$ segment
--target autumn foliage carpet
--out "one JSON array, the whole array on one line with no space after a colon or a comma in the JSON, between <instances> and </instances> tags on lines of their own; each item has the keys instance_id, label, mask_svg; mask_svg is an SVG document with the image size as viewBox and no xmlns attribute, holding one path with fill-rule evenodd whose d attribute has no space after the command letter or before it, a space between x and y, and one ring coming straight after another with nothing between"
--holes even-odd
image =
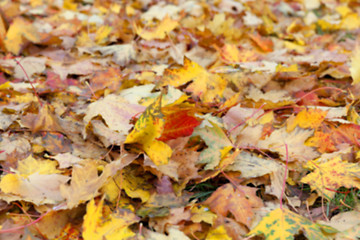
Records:
<instances>
[{"instance_id":1,"label":"autumn foliage carpet","mask_svg":"<svg viewBox=\"0 0 360 240\"><path fill-rule=\"evenodd\" d=\"M358 37L360 30L360 3L355 0L341 0L253 1L249 0L169 1L143 0L130 1L96 0L1 0L0 5L0 174L0 239L56 239L113 240L117 239L188 240L267 239L354 240L360 238L360 115L360 46Z\"/></svg>"}]
</instances>

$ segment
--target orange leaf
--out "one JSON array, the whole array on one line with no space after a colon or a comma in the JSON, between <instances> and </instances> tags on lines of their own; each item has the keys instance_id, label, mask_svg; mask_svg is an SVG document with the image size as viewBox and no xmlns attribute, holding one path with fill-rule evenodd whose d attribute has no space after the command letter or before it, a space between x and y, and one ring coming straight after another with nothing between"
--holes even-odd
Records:
<instances>
[{"instance_id":1,"label":"orange leaf","mask_svg":"<svg viewBox=\"0 0 360 240\"><path fill-rule=\"evenodd\" d=\"M236 45L232 44L226 44L218 51L220 51L220 55L222 59L225 63L232 64L242 62L248 62L255 61L258 59L258 55L253 51L244 49L245 50L239 50Z\"/></svg>"},{"instance_id":2,"label":"orange leaf","mask_svg":"<svg viewBox=\"0 0 360 240\"><path fill-rule=\"evenodd\" d=\"M256 33L255 34L251 34L249 35L251 39L255 42L258 47L260 47L260 49L266 52L270 52L273 51L273 47L274 47L272 40L269 38L262 37L260 34Z\"/></svg>"},{"instance_id":3,"label":"orange leaf","mask_svg":"<svg viewBox=\"0 0 360 240\"><path fill-rule=\"evenodd\" d=\"M235 188L232 184L228 183L218 188L204 203L209 205L212 211L225 217L229 212L234 215L237 221L246 225L249 226L251 225L254 215L253 209L258 208L263 206L262 200L256 196L256 191L257 189L239 185Z\"/></svg>"},{"instance_id":4,"label":"orange leaf","mask_svg":"<svg viewBox=\"0 0 360 240\"><path fill-rule=\"evenodd\" d=\"M303 109L302 111L298 113L294 120L290 118L290 119L287 124L287 131L290 132L294 130L297 125L301 128L309 128L313 129L319 127L325 118L327 114L327 112L319 109Z\"/></svg>"},{"instance_id":5,"label":"orange leaf","mask_svg":"<svg viewBox=\"0 0 360 240\"><path fill-rule=\"evenodd\" d=\"M315 132L314 136L308 139L305 143L306 146L317 147L319 152L323 153L328 152L332 152L337 150L336 146L335 145L330 133L325 133L321 131L316 131L318 132Z\"/></svg>"}]
</instances>

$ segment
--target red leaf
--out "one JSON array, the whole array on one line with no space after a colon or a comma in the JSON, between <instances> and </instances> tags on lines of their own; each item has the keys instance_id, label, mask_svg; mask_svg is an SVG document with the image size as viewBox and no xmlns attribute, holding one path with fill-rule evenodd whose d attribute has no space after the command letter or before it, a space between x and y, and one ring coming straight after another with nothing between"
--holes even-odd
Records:
<instances>
[{"instance_id":1,"label":"red leaf","mask_svg":"<svg viewBox=\"0 0 360 240\"><path fill-rule=\"evenodd\" d=\"M179 137L183 137L191 135L195 127L199 125L200 123L195 117L191 116L188 115L188 110L184 110L186 111L181 111L170 114L165 117L165 124L163 132L161 136L158 140L163 141L165 141L178 138Z\"/></svg>"}]
</instances>

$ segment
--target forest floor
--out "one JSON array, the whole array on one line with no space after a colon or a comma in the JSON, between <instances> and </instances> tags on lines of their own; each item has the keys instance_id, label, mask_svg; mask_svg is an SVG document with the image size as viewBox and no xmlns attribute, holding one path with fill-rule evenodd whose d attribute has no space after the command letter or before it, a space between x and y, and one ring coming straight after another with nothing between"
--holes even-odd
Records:
<instances>
[{"instance_id":1,"label":"forest floor","mask_svg":"<svg viewBox=\"0 0 360 240\"><path fill-rule=\"evenodd\" d=\"M360 238L360 115L360 51L359 46L360 2L350 0L335 0L259 1L245 0L179 1L51 0L1 0L0 5L0 164L1 168L0 193L0 239L83 239L87 240L138 239L170 240L181 239L269 239L326 239L352 240Z\"/></svg>"}]
</instances>

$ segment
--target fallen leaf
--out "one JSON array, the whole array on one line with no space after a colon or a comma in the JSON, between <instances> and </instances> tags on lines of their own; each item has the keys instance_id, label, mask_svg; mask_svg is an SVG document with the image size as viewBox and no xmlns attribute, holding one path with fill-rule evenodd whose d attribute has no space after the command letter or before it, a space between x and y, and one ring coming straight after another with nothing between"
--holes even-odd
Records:
<instances>
[{"instance_id":1,"label":"fallen leaf","mask_svg":"<svg viewBox=\"0 0 360 240\"><path fill-rule=\"evenodd\" d=\"M360 49L358 48L357 47L351 59L351 65L350 70L351 76L353 80L352 84L354 85L360 83Z\"/></svg>"},{"instance_id":2,"label":"fallen leaf","mask_svg":"<svg viewBox=\"0 0 360 240\"><path fill-rule=\"evenodd\" d=\"M267 240L273 240L277 239L286 240L294 239L294 235L295 235L302 231L306 237L310 240L314 240L329 239L321 230L321 226L301 216L286 209L281 209L279 208L272 211L262 219L260 223L247 234L248 236L259 235L264 235Z\"/></svg>"},{"instance_id":3,"label":"fallen leaf","mask_svg":"<svg viewBox=\"0 0 360 240\"><path fill-rule=\"evenodd\" d=\"M22 117L22 122L25 126L29 128L35 133L40 131L61 132L59 133L64 132L64 131L59 122L60 120L55 114L53 106L52 106L48 104L43 104L45 105L41 106L38 114L29 114Z\"/></svg>"},{"instance_id":4,"label":"fallen leaf","mask_svg":"<svg viewBox=\"0 0 360 240\"><path fill-rule=\"evenodd\" d=\"M176 69L166 69L164 72L163 78L159 86L172 85L170 86L178 87L192 81L186 88L186 91L191 92L195 97L199 97L201 99L205 102L212 102L215 98L222 97L222 94L226 86L226 81L219 76L215 74L211 74L198 64L192 61L186 57L184 57L184 64L182 68Z\"/></svg>"},{"instance_id":5,"label":"fallen leaf","mask_svg":"<svg viewBox=\"0 0 360 240\"><path fill-rule=\"evenodd\" d=\"M270 38L262 37L260 34L256 33L254 34L249 34L249 36L256 44L262 51L269 52L273 51L274 44ZM248 13L247 11L248 16L251 16Z\"/></svg>"},{"instance_id":6,"label":"fallen leaf","mask_svg":"<svg viewBox=\"0 0 360 240\"><path fill-rule=\"evenodd\" d=\"M40 37L35 26L30 22L21 17L17 17L12 23L7 31L4 43L7 50L15 55L18 55L23 48L27 42L39 43L40 41Z\"/></svg>"},{"instance_id":7,"label":"fallen leaf","mask_svg":"<svg viewBox=\"0 0 360 240\"><path fill-rule=\"evenodd\" d=\"M98 47L100 46L93 47L87 50L91 52L92 53L96 53L94 52L99 51L103 56L112 55L113 57L113 61L117 64L121 66L123 66L130 63L130 61L136 58L136 52L134 48L133 44L117 44L115 45L108 46L104 46Z\"/></svg>"},{"instance_id":8,"label":"fallen leaf","mask_svg":"<svg viewBox=\"0 0 360 240\"><path fill-rule=\"evenodd\" d=\"M37 205L48 204L57 204L65 200L60 193L60 189L61 185L66 183L69 179L69 177L58 174L46 174L41 175L37 172L25 177L18 174L7 174L1 178L0 187L1 191L5 194L0 198L8 202L23 200L26 201L31 202Z\"/></svg>"},{"instance_id":9,"label":"fallen leaf","mask_svg":"<svg viewBox=\"0 0 360 240\"><path fill-rule=\"evenodd\" d=\"M139 172L140 169L129 166L124 169L123 169L122 173L123 174L112 180L115 181L119 184L122 184L122 187L128 196L132 198L140 198L142 202L145 202L149 200L151 194L150 190L152 189L153 185L149 183L149 182L148 178L152 176ZM122 178L122 180L119 179Z\"/></svg>"},{"instance_id":10,"label":"fallen leaf","mask_svg":"<svg viewBox=\"0 0 360 240\"><path fill-rule=\"evenodd\" d=\"M332 199L335 195L337 189L343 186L349 188L355 187L360 188L360 167L355 163L349 163L343 160L339 157L336 157L326 162L319 165L312 161L310 164L313 163L315 166L315 170L301 179L301 182L309 184L312 190L315 190L319 193L324 194L327 198Z\"/></svg>"},{"instance_id":11,"label":"fallen leaf","mask_svg":"<svg viewBox=\"0 0 360 240\"><path fill-rule=\"evenodd\" d=\"M100 194L99 189L105 184L109 177L111 177L115 175L117 171L124 167L124 163L120 159L118 160L106 165L101 175L99 177L98 172L97 165L95 161L89 161L83 166L74 166L72 172L71 184L62 184L60 187L61 196L65 197L67 204L67 208L71 209L80 204L88 200L92 199Z\"/></svg>"},{"instance_id":12,"label":"fallen leaf","mask_svg":"<svg viewBox=\"0 0 360 240\"><path fill-rule=\"evenodd\" d=\"M286 162L286 154L285 143L288 147L288 161L291 162L298 160L303 161L310 160L315 158L320 155L312 148L307 146L304 146L304 142L313 134L313 130L304 130L299 128L295 128L295 130L289 133L283 128L273 131L269 137L264 140L259 140L257 147L264 149L268 149L275 152L279 153L282 160Z\"/></svg>"},{"instance_id":13,"label":"fallen leaf","mask_svg":"<svg viewBox=\"0 0 360 240\"><path fill-rule=\"evenodd\" d=\"M172 31L178 26L178 22L177 20L173 20L168 16L166 16L156 27L149 29L146 25L144 29L135 25L134 24L134 28L137 34L141 37L146 40L161 39L163 39L167 37L168 33Z\"/></svg>"},{"instance_id":14,"label":"fallen leaf","mask_svg":"<svg viewBox=\"0 0 360 240\"><path fill-rule=\"evenodd\" d=\"M241 177L247 179L259 177L280 170L284 171L283 166L279 163L273 160L259 157L255 154L250 153L242 151L236 158L234 162L225 168L226 171L237 171L241 172Z\"/></svg>"},{"instance_id":15,"label":"fallen leaf","mask_svg":"<svg viewBox=\"0 0 360 240\"><path fill-rule=\"evenodd\" d=\"M61 171L57 169L56 170L57 164L57 163L53 161L49 160L39 160L34 158L33 156L29 155L27 158L18 162L18 166L17 170L21 176L25 176L26 177L32 174L37 173L41 175L62 173L61 172Z\"/></svg>"},{"instance_id":16,"label":"fallen leaf","mask_svg":"<svg viewBox=\"0 0 360 240\"><path fill-rule=\"evenodd\" d=\"M230 183L228 183L218 188L204 203L208 205L212 211L225 217L230 213L234 215L235 219L239 222L249 226L251 225L253 218L255 209L259 208L263 206L262 200L256 196L256 190L257 189L239 185L235 187Z\"/></svg>"},{"instance_id":17,"label":"fallen leaf","mask_svg":"<svg viewBox=\"0 0 360 240\"><path fill-rule=\"evenodd\" d=\"M206 240L231 240L232 238L228 235L224 226L222 225L221 225L214 229L211 229L208 233L206 237Z\"/></svg>"},{"instance_id":18,"label":"fallen leaf","mask_svg":"<svg viewBox=\"0 0 360 240\"><path fill-rule=\"evenodd\" d=\"M190 136L193 132L194 128L200 124L200 122L194 117L189 115L188 111L184 110L185 111L177 111L168 115L165 116L165 122L164 129L161 136L158 140L163 141L165 141L178 138L179 137L183 137Z\"/></svg>"},{"instance_id":19,"label":"fallen leaf","mask_svg":"<svg viewBox=\"0 0 360 240\"><path fill-rule=\"evenodd\" d=\"M210 122L212 126L211 127L207 126L203 128L198 128L194 131L193 136L199 135L205 142L207 146L207 148L201 152L198 163L202 164L206 164L205 166L205 170L212 170L219 165L220 161L233 147L233 145L226 135L224 131L220 127L214 123Z\"/></svg>"},{"instance_id":20,"label":"fallen leaf","mask_svg":"<svg viewBox=\"0 0 360 240\"><path fill-rule=\"evenodd\" d=\"M162 165L167 164L172 153L171 149L168 145L161 141L156 140L156 138L160 137L163 131L165 122L161 110L161 96L152 104L151 104L139 118L136 123L133 130L129 134L126 138L125 143L137 143L141 144L143 149L153 162L157 165Z\"/></svg>"},{"instance_id":21,"label":"fallen leaf","mask_svg":"<svg viewBox=\"0 0 360 240\"><path fill-rule=\"evenodd\" d=\"M181 231L175 226L172 226L167 229L167 234L165 234L154 232L149 230L145 232L146 239L151 240L175 240L179 239L184 240L190 240L190 238L188 237Z\"/></svg>"},{"instance_id":22,"label":"fallen leaf","mask_svg":"<svg viewBox=\"0 0 360 240\"><path fill-rule=\"evenodd\" d=\"M259 57L254 51L243 49L244 50L239 50L237 46L233 44L225 44L220 50L220 54L223 61L228 64L235 64L241 62L249 62L256 61Z\"/></svg>"},{"instance_id":23,"label":"fallen leaf","mask_svg":"<svg viewBox=\"0 0 360 240\"><path fill-rule=\"evenodd\" d=\"M129 239L135 235L135 233L129 229L129 226L139 220L137 216L129 210L121 209L115 213L105 214L110 211L103 204L104 200L102 198L96 206L94 199L93 199L87 204L86 213L84 217L83 228L83 235L84 240L98 240L109 239L107 240L116 239Z\"/></svg>"},{"instance_id":24,"label":"fallen leaf","mask_svg":"<svg viewBox=\"0 0 360 240\"><path fill-rule=\"evenodd\" d=\"M85 116L83 119L85 124L88 125L92 119L97 116L101 116L105 122L109 129L116 131L121 135L126 135L131 128L132 125L130 123L131 118L140 113L144 111L145 108L143 106L136 104L132 104L128 102L123 98L119 96L112 94L106 95L106 97L88 105Z\"/></svg>"},{"instance_id":25,"label":"fallen leaf","mask_svg":"<svg viewBox=\"0 0 360 240\"><path fill-rule=\"evenodd\" d=\"M295 118L289 118L287 124L287 131L289 132L293 131L298 125L301 128L306 128L315 129L321 125L327 114L327 112L319 109L304 109L298 113ZM311 121L308 120L312 119L311 120Z\"/></svg>"},{"instance_id":26,"label":"fallen leaf","mask_svg":"<svg viewBox=\"0 0 360 240\"><path fill-rule=\"evenodd\" d=\"M191 215L192 213L191 220L196 223L205 222L211 225L213 225L215 220L217 217L217 215L210 211L210 210L208 207L200 205L196 206L194 206L191 210Z\"/></svg>"}]
</instances>

